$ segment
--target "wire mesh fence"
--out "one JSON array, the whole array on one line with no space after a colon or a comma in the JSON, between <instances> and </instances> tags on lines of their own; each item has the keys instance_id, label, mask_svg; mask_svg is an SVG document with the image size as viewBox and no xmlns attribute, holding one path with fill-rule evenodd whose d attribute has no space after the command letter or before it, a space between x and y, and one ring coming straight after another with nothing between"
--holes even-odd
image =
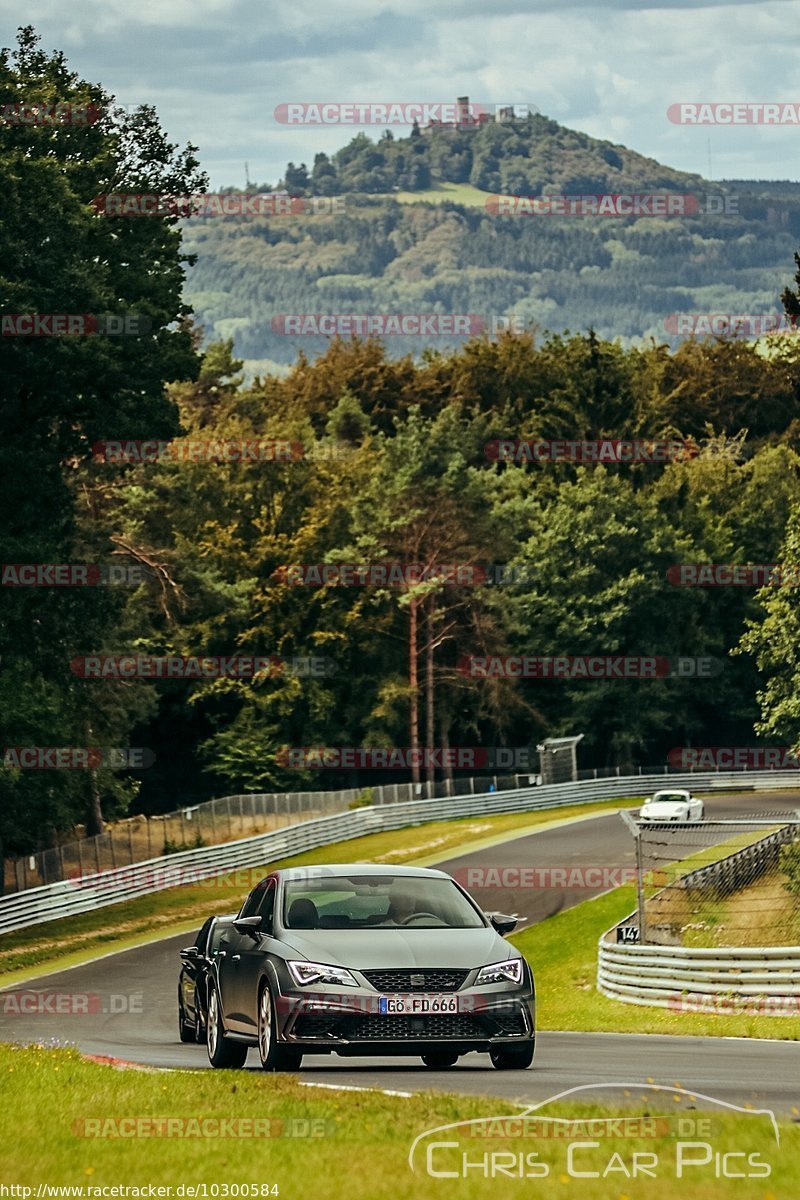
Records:
<instances>
[{"instance_id":1,"label":"wire mesh fence","mask_svg":"<svg viewBox=\"0 0 800 1200\"><path fill-rule=\"evenodd\" d=\"M761 947L800 944L800 812L794 809L747 814L735 819L705 820L694 823L654 823L635 827L639 900L636 916L626 923L634 931L630 940L668 946L701 947Z\"/></svg>"},{"instance_id":2,"label":"wire mesh fence","mask_svg":"<svg viewBox=\"0 0 800 1200\"><path fill-rule=\"evenodd\" d=\"M110 824L102 835L73 840L4 861L4 895L44 885L122 867L183 850L224 843L272 831L303 821L372 804L385 804L483 793L492 790L503 791L528 786L536 779L526 774L455 778L417 784L407 782L380 786L321 791L236 795L184 806L169 813L147 817L140 815Z\"/></svg>"}]
</instances>

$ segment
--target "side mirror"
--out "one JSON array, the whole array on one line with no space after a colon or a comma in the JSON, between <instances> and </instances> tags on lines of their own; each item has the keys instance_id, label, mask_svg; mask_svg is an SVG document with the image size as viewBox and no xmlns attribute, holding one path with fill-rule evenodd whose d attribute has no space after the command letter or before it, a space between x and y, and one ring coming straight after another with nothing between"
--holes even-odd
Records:
<instances>
[{"instance_id":1,"label":"side mirror","mask_svg":"<svg viewBox=\"0 0 800 1200\"><path fill-rule=\"evenodd\" d=\"M197 946L192 945L183 949L179 952L181 960L186 963L196 962L202 958L202 956Z\"/></svg>"},{"instance_id":2,"label":"side mirror","mask_svg":"<svg viewBox=\"0 0 800 1200\"><path fill-rule=\"evenodd\" d=\"M237 919L233 922L234 927L239 933L249 935L257 941L259 940L259 932L262 922L262 916L254 916Z\"/></svg>"},{"instance_id":3,"label":"side mirror","mask_svg":"<svg viewBox=\"0 0 800 1200\"><path fill-rule=\"evenodd\" d=\"M488 913L486 914L492 926L501 936L505 936L511 933L515 928L518 922L518 918L499 913Z\"/></svg>"}]
</instances>

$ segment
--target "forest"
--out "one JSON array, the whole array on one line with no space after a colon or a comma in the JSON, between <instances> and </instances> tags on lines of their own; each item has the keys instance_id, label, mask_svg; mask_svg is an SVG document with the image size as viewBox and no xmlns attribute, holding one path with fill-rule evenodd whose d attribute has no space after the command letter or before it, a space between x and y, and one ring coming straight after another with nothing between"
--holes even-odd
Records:
<instances>
[{"instance_id":1,"label":"forest","mask_svg":"<svg viewBox=\"0 0 800 1200\"><path fill-rule=\"evenodd\" d=\"M185 195L208 189L194 148L173 146L147 108L84 128L0 126L0 174L10 202L0 236L7 312L112 312L148 318L130 337L3 337L0 460L4 507L0 639L0 709L5 760L0 779L0 854L23 854L46 840L130 812L157 812L218 794L383 783L386 772L297 766L296 747L534 747L543 737L582 733L581 766L654 765L686 746L798 744L800 732L796 566L800 559L800 347L790 335L751 340L726 336L629 345L602 335L604 314L579 259L608 253L588 225L571 226L551 269L586 304L587 330L479 332L456 346L403 349L372 338L333 338L297 353L281 372L246 373L246 338L205 336L184 292L186 273L202 271L203 242L176 216L110 222L97 212L92 198L117 189ZM509 275L534 276L531 225L515 226L505 251L478 213L394 204L335 217L290 238L287 225L265 222L264 253L287 238L320 283L349 245L351 271L379 270L382 246L416 262L418 300L435 276L451 279L447 303L474 306ZM658 672L647 678L513 677L464 670L464 658L642 656L714 661L713 673ZM105 108L109 99L23 30L17 51L0 59L0 99L20 92ZM798 240L786 232L765 235L738 262L756 260L790 319L800 311ZM143 747L150 765L137 773L105 754L87 770L27 770L15 747ZM260 668L208 676L109 673L100 664L129 657L258 659ZM684 447L668 456L500 455L497 444L627 442ZM754 571L735 586L693 586L692 564L784 564L777 575ZM288 306L302 293L281 294L278 275L242 251L262 296ZM89 565L84 576L18 573L26 565ZM718 279L735 258L736 240L714 239ZM239 250L248 238L223 218L213 233ZM677 259L692 269L686 234L670 224ZM664 266L645 229L627 231ZM378 571L352 583L354 566ZM227 456L225 446L261 448ZM391 576L386 564L416 569Z\"/></svg>"}]
</instances>

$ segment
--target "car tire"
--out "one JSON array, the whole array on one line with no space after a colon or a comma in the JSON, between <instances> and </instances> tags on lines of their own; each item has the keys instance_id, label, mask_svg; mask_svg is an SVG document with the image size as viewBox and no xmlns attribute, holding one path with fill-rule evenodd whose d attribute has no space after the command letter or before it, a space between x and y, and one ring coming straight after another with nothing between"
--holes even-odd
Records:
<instances>
[{"instance_id":1,"label":"car tire","mask_svg":"<svg viewBox=\"0 0 800 1200\"><path fill-rule=\"evenodd\" d=\"M421 1056L423 1064L430 1069L448 1069L454 1066L458 1060L459 1055L457 1053L447 1050L441 1051L434 1051L426 1053Z\"/></svg>"},{"instance_id":2,"label":"car tire","mask_svg":"<svg viewBox=\"0 0 800 1200\"><path fill-rule=\"evenodd\" d=\"M530 1067L534 1057L535 1039L530 1039L520 1044L494 1047L490 1051L491 1064L498 1070L526 1069Z\"/></svg>"},{"instance_id":3,"label":"car tire","mask_svg":"<svg viewBox=\"0 0 800 1200\"><path fill-rule=\"evenodd\" d=\"M207 1050L210 1063L214 1068L242 1068L246 1059L248 1048L246 1044L233 1041L225 1035L217 988L213 984L209 986L209 1004Z\"/></svg>"},{"instance_id":4,"label":"car tire","mask_svg":"<svg viewBox=\"0 0 800 1200\"><path fill-rule=\"evenodd\" d=\"M193 1043L195 1040L195 1029L187 1023L185 1016L182 999L179 994L178 1003L178 1026L180 1041L183 1043Z\"/></svg>"},{"instance_id":5,"label":"car tire","mask_svg":"<svg viewBox=\"0 0 800 1200\"><path fill-rule=\"evenodd\" d=\"M262 1068L266 1071L298 1071L302 1062L302 1052L290 1047L282 1046L277 1039L274 1001L269 985L264 982L259 993L258 1006L258 1047Z\"/></svg>"}]
</instances>

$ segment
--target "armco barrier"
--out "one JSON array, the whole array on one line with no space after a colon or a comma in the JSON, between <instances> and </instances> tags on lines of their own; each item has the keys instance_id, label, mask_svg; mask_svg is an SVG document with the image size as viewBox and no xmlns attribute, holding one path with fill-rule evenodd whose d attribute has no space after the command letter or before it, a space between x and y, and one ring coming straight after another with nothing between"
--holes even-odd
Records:
<instances>
[{"instance_id":1,"label":"armco barrier","mask_svg":"<svg viewBox=\"0 0 800 1200\"><path fill-rule=\"evenodd\" d=\"M628 1003L669 1008L692 1007L684 996L719 997L800 997L800 946L757 948L705 948L626 944L617 945L601 939L599 946L597 986L599 991L608 997ZM792 1016L800 1016L800 998Z\"/></svg>"},{"instance_id":2,"label":"armco barrier","mask_svg":"<svg viewBox=\"0 0 800 1200\"><path fill-rule=\"evenodd\" d=\"M0 898L0 934L60 918L87 912L198 879L223 876L235 870L266 866L273 861L346 839L438 820L510 812L523 812L585 804L605 799L641 796L664 786L664 775L644 776L639 775L524 788L503 792L367 807L307 821L280 830L218 845L189 850L94 875L87 875ZM722 784L800 786L798 771L772 772L749 772L670 775L670 786L691 788L699 793Z\"/></svg>"},{"instance_id":3,"label":"armco barrier","mask_svg":"<svg viewBox=\"0 0 800 1200\"><path fill-rule=\"evenodd\" d=\"M797 996L797 1003L758 1005L758 1010L775 1015L800 1016L800 946L764 947L688 947L615 942L618 926L632 924L636 911L602 934L598 947L597 988L603 995L627 1003L689 1011L746 1011L748 999L764 998L768 1002ZM757 877L777 861L780 846L796 837L797 826L791 824L728 856L688 874L661 891L677 887L707 888L718 896L728 895L744 882Z\"/></svg>"}]
</instances>

